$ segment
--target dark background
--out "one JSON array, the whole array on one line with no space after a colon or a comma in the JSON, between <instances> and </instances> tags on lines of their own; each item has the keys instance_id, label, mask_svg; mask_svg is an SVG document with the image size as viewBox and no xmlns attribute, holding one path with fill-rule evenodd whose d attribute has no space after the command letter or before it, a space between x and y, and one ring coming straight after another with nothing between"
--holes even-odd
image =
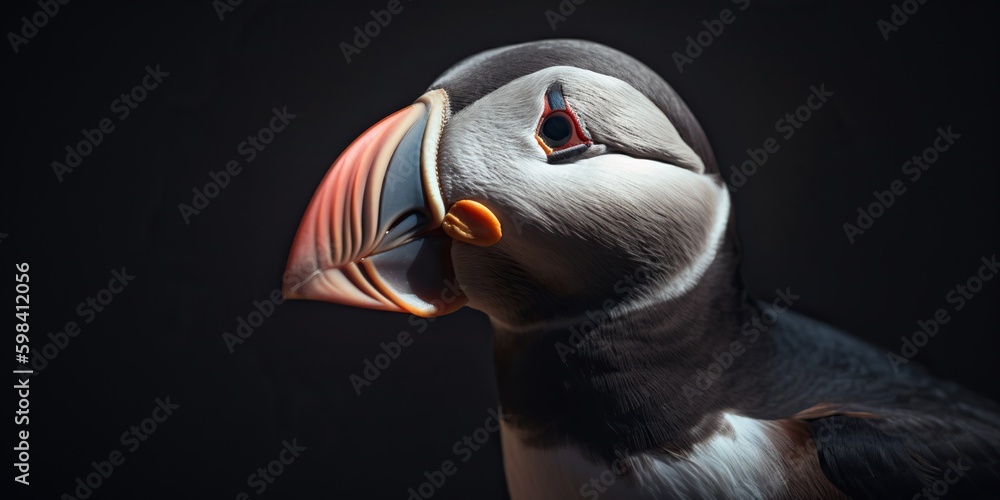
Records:
<instances>
[{"instance_id":1,"label":"dark background","mask_svg":"<svg viewBox=\"0 0 1000 500\"><path fill-rule=\"evenodd\" d=\"M90 498L232 498L244 491L252 498L404 498L446 459L455 460L452 445L481 426L496 403L487 318L469 309L436 320L420 333L404 316L313 302L283 303L232 355L221 338L279 285L292 236L316 185L341 150L370 124L417 98L437 75L462 58L500 45L553 37L587 38L616 47L648 64L674 86L702 122L725 172L775 132L774 122L806 101L810 86L823 84L836 94L733 195L745 251L744 275L752 291L765 300L780 286L802 295L795 308L852 332L890 352L938 308L950 308L945 293L977 272L980 257L994 255L997 245L996 89L996 3L929 0L885 42L875 23L890 16L892 1L816 2L756 0L681 74L670 57L724 8L739 8L728 1L692 2L687 6L589 0L552 29L544 14L560 2L403 2L404 9L348 65L340 49L385 1L371 0L342 5L245 0L221 21L209 0L182 6L165 1L132 6L70 1L24 46L3 49L6 110L0 255L7 279L2 300L13 303L13 263L30 262L32 348L39 351L69 320L80 322L81 332L31 380L31 487L14 486L23 497L59 498L113 450L125 450L119 436L151 414L159 397L181 406L105 480ZM989 282L916 357L936 372L997 400L998 284ZM499 438L494 435L437 493L435 498L505 498ZM841 228L896 178L909 188L852 246ZM402 330L416 339L359 397L348 380ZM107 116L117 128L61 183L50 165ZM962 137L915 183L900 171L903 162L932 144L937 128L950 126ZM244 170L186 225L177 209L233 158ZM273 107L298 115L252 163L237 151L238 144L267 124ZM249 475L272 460L292 437L307 449L259 496L246 484ZM137 278L87 325L77 313L77 304L98 292L121 266ZM142 81L147 64L170 74L124 121L109 109L113 100ZM21 30L21 18L41 10L34 1L7 2L0 20L4 32Z\"/></svg>"}]
</instances>

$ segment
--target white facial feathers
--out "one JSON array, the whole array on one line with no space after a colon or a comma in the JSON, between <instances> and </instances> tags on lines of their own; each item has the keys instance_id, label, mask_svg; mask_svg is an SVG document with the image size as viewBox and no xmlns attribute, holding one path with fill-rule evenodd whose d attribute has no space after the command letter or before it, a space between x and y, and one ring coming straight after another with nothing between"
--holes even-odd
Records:
<instances>
[{"instance_id":1,"label":"white facial feathers","mask_svg":"<svg viewBox=\"0 0 1000 500\"><path fill-rule=\"evenodd\" d=\"M463 198L481 202L497 215L504 229L502 241L486 250L454 245L452 255L458 279L467 289L471 305L510 325L538 312L593 307L613 293L614 283L642 266L653 278L647 298L668 299L683 294L696 283L715 256L729 213L728 193L717 176L704 174L704 163L683 140L670 120L652 101L623 80L576 68L558 65L518 78L477 100L451 117L443 135L439 155L440 181L447 205ZM566 100L595 144L587 154L562 162L550 163L535 137L547 89L559 82Z\"/></svg>"}]
</instances>

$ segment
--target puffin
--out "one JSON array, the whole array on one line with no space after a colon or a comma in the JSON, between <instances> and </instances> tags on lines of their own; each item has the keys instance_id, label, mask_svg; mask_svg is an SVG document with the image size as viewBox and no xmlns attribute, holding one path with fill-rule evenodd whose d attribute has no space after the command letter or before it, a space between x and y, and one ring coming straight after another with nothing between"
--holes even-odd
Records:
<instances>
[{"instance_id":1,"label":"puffin","mask_svg":"<svg viewBox=\"0 0 1000 500\"><path fill-rule=\"evenodd\" d=\"M679 95L649 67L620 51L590 41L558 39L507 46L473 55L448 69L410 105L369 127L333 162L309 203L291 245L282 287L284 296L428 317L443 316L466 306L489 315L501 420L501 444L508 491L512 499L734 498L739 499L983 497L1000 491L1000 408L993 402L910 363L889 363L884 352L831 326L792 311L794 291L778 290L772 303L753 300L740 278L740 248L729 194L704 131Z\"/></svg>"}]
</instances>

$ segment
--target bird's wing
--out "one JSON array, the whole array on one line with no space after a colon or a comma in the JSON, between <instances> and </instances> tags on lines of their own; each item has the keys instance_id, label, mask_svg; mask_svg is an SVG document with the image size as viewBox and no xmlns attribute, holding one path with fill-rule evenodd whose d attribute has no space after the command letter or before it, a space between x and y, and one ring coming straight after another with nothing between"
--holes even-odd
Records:
<instances>
[{"instance_id":1,"label":"bird's wing","mask_svg":"<svg viewBox=\"0 0 1000 500\"><path fill-rule=\"evenodd\" d=\"M839 412L815 418L808 414L798 416L808 427L823 472L829 481L853 498L935 498L947 494L953 498L983 498L1000 493L1000 426L996 414L965 403L951 402L946 413L939 412L945 400L957 401L941 390L938 401L921 401L904 408L888 411L873 409L869 412ZM930 405L926 410L918 409L919 404Z\"/></svg>"},{"instance_id":2,"label":"bird's wing","mask_svg":"<svg viewBox=\"0 0 1000 500\"><path fill-rule=\"evenodd\" d=\"M761 403L762 418L780 420L789 435L802 437L826 479L852 498L936 498L946 492L950 498L981 498L989 492L996 499L1000 490L1000 406L953 383L941 381L911 362L894 370L884 352L813 319L788 312L770 334L778 347L780 364L773 366L772 395Z\"/></svg>"}]
</instances>

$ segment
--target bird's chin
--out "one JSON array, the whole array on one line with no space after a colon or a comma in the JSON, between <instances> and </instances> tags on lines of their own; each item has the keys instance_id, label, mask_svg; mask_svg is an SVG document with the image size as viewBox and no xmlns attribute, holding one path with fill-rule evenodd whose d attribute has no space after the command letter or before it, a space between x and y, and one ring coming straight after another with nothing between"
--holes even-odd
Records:
<instances>
[{"instance_id":1,"label":"bird's chin","mask_svg":"<svg viewBox=\"0 0 1000 500\"><path fill-rule=\"evenodd\" d=\"M378 122L354 141L333 164L317 189L299 226L287 264L283 293L287 298L319 300L359 307L410 313L426 317L447 314L463 306L466 300L456 282L450 258L452 238L442 226L447 216L438 183L436 162L438 145L447 115L447 95L441 89L427 93L411 105Z\"/></svg>"}]
</instances>

